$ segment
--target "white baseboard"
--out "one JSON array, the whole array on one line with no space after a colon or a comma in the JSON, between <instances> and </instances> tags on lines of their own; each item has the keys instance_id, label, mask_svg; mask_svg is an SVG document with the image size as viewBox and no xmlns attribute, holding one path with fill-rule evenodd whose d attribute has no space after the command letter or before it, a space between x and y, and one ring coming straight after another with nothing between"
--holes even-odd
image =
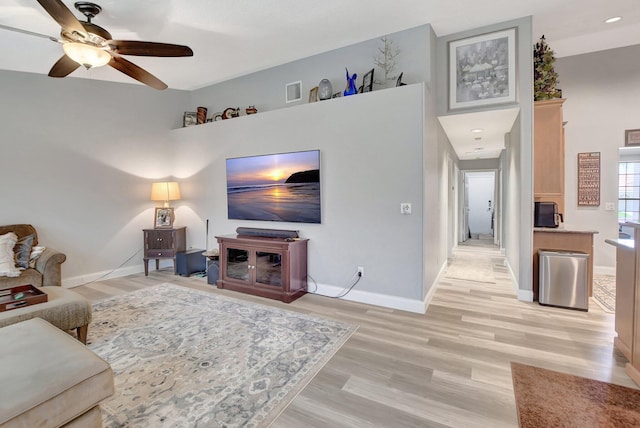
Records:
<instances>
[{"instance_id":1,"label":"white baseboard","mask_svg":"<svg viewBox=\"0 0 640 428\"><path fill-rule=\"evenodd\" d=\"M425 298L425 314L428 309L428 305L429 305L435 293L438 284L444 276L448 263L446 259L441 267L439 272L436 278L433 282Z\"/></svg>"},{"instance_id":2,"label":"white baseboard","mask_svg":"<svg viewBox=\"0 0 640 428\"><path fill-rule=\"evenodd\" d=\"M138 265L130 266L117 269L91 273L62 279L62 286L65 288L74 288L92 282L121 277L144 272L144 267L143 263Z\"/></svg>"},{"instance_id":3,"label":"white baseboard","mask_svg":"<svg viewBox=\"0 0 640 428\"><path fill-rule=\"evenodd\" d=\"M427 306L427 298L423 301L364 291L357 290L353 290L341 299L389 308L424 314ZM65 288L74 288L95 281L116 278L139 273L144 272L144 264L111 270L93 273L67 278L63 278L62 285ZM343 287L324 284L317 284L317 289L314 293L319 295L323 295L329 297L339 295L345 291ZM437 282L432 285L427 297L430 300L435 290L435 285ZM172 263L168 262L164 266L161 260L160 267L171 267Z\"/></svg>"},{"instance_id":4,"label":"white baseboard","mask_svg":"<svg viewBox=\"0 0 640 428\"><path fill-rule=\"evenodd\" d=\"M616 267L602 266L594 266L594 274L615 276L616 274Z\"/></svg>"},{"instance_id":5,"label":"white baseboard","mask_svg":"<svg viewBox=\"0 0 640 428\"><path fill-rule=\"evenodd\" d=\"M518 290L517 295L518 300L523 301L529 302L533 302L533 292L529 290Z\"/></svg>"},{"instance_id":6,"label":"white baseboard","mask_svg":"<svg viewBox=\"0 0 640 428\"><path fill-rule=\"evenodd\" d=\"M354 289L341 299L395 309L411 312L424 314L426 306L425 301L411 299L358 290ZM318 283L314 294L330 297L337 296L344 292L345 288L331 285Z\"/></svg>"},{"instance_id":7,"label":"white baseboard","mask_svg":"<svg viewBox=\"0 0 640 428\"><path fill-rule=\"evenodd\" d=\"M533 302L533 290L519 290L519 282L515 275L511 266L509 263L508 259L504 258L504 264L508 271L511 278L514 290L517 296L517 299L521 301Z\"/></svg>"}]
</instances>

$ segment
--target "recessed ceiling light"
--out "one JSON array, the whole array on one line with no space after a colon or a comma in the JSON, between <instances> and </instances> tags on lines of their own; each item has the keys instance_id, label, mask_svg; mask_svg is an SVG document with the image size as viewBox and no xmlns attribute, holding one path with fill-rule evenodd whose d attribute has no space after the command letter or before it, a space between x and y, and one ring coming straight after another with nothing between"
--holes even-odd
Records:
<instances>
[{"instance_id":1,"label":"recessed ceiling light","mask_svg":"<svg viewBox=\"0 0 640 428\"><path fill-rule=\"evenodd\" d=\"M616 22L621 20L622 18L619 16L615 16L617 17L612 17L605 20L604 22L607 23L607 24Z\"/></svg>"},{"instance_id":2,"label":"recessed ceiling light","mask_svg":"<svg viewBox=\"0 0 640 428\"><path fill-rule=\"evenodd\" d=\"M474 133L480 133L484 131L482 128L474 128L476 129L471 129L471 132Z\"/></svg>"}]
</instances>

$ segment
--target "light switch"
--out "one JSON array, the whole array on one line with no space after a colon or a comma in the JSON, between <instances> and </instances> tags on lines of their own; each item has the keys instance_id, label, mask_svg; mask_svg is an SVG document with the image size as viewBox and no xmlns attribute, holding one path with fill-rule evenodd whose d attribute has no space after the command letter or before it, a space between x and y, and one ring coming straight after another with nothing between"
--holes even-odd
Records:
<instances>
[{"instance_id":1,"label":"light switch","mask_svg":"<svg viewBox=\"0 0 640 428\"><path fill-rule=\"evenodd\" d=\"M401 203L400 211L401 213L406 215L411 214L411 203Z\"/></svg>"},{"instance_id":2,"label":"light switch","mask_svg":"<svg viewBox=\"0 0 640 428\"><path fill-rule=\"evenodd\" d=\"M606 202L605 205L605 210L608 211L615 211L615 203L611 202Z\"/></svg>"}]
</instances>

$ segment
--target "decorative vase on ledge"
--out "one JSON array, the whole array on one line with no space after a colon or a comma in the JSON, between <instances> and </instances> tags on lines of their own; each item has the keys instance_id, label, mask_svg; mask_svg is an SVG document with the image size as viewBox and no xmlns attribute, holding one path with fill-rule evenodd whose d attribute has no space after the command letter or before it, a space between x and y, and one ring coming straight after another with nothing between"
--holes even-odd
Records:
<instances>
[{"instance_id":1,"label":"decorative vase on ledge","mask_svg":"<svg viewBox=\"0 0 640 428\"><path fill-rule=\"evenodd\" d=\"M333 88L331 83L328 79L324 78L326 79L322 79L318 85L318 96L319 100L326 100L331 98L333 94Z\"/></svg>"},{"instance_id":2,"label":"decorative vase on ledge","mask_svg":"<svg viewBox=\"0 0 640 428\"><path fill-rule=\"evenodd\" d=\"M202 124L206 123L207 112L207 108L205 107L197 107L197 124Z\"/></svg>"}]
</instances>

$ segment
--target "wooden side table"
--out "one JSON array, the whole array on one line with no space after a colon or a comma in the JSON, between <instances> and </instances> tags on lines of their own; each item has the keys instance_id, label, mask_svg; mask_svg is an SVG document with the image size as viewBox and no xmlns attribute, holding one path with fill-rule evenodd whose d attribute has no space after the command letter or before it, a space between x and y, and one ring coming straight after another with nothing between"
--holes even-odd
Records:
<instances>
[{"instance_id":1,"label":"wooden side table","mask_svg":"<svg viewBox=\"0 0 640 428\"><path fill-rule=\"evenodd\" d=\"M144 258L145 276L148 276L148 265L149 259L155 259L156 263L156 270L159 270L159 259L165 259L169 258L173 259L174 270L174 274L177 274L176 256L178 252L182 252L186 251L186 227L171 229L143 229L144 237Z\"/></svg>"}]
</instances>

